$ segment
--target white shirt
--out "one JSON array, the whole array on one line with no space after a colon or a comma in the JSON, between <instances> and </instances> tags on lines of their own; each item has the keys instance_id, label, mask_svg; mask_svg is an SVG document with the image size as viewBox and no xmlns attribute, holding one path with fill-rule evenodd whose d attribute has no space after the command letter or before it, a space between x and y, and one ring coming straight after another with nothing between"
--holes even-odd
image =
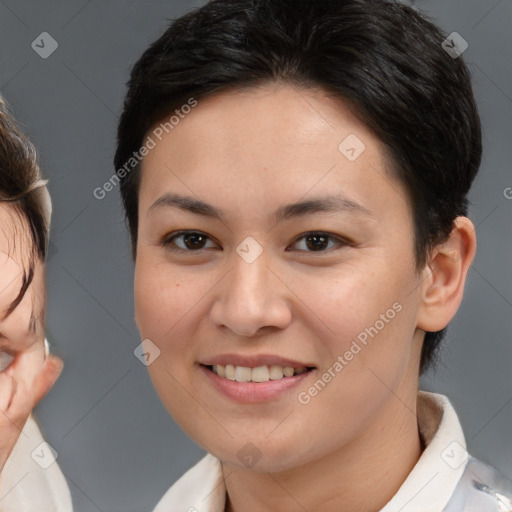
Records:
<instances>
[{"instance_id":1,"label":"white shirt","mask_svg":"<svg viewBox=\"0 0 512 512\"><path fill-rule=\"evenodd\" d=\"M72 512L73 508L69 488L55 457L46 443L40 429L31 413L0 475L0 512Z\"/></svg>"},{"instance_id":2,"label":"white shirt","mask_svg":"<svg viewBox=\"0 0 512 512\"><path fill-rule=\"evenodd\" d=\"M483 512L489 510L511 510L512 501L506 503L507 497L503 496L504 508L497 508L495 498L486 492L479 491L477 498L481 508L472 508L471 503L477 503L473 496L477 492L470 486L471 482L464 475L475 472L488 476L487 483L492 486L495 482L491 477L493 469L467 455L464 435L456 413L447 398L443 395L419 391L417 409L419 430L426 446L420 458L393 498L379 512L440 512L444 510ZM226 501L226 489L219 460L211 454L208 454L182 476L165 494L158 503L153 512L224 512ZM507 492L512 492L509 483L504 483ZM463 482L468 487L461 490L458 484ZM470 496L473 501L468 502Z\"/></svg>"}]
</instances>

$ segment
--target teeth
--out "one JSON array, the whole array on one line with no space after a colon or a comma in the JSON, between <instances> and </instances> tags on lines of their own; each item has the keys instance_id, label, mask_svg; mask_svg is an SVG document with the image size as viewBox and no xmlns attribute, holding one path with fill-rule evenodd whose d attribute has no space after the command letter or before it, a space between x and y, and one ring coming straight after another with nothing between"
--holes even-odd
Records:
<instances>
[{"instance_id":1,"label":"teeth","mask_svg":"<svg viewBox=\"0 0 512 512\"><path fill-rule=\"evenodd\" d=\"M234 381L241 382L267 382L270 380L276 380L301 374L307 371L306 367L293 368L288 366L284 367L277 365L265 366L261 366L253 368L233 365L219 365L212 365L212 371L221 377Z\"/></svg>"},{"instance_id":2,"label":"teeth","mask_svg":"<svg viewBox=\"0 0 512 512\"><path fill-rule=\"evenodd\" d=\"M251 377L252 373L251 368L248 367L236 366L235 373L235 380L239 382L247 382L251 381Z\"/></svg>"},{"instance_id":3,"label":"teeth","mask_svg":"<svg viewBox=\"0 0 512 512\"><path fill-rule=\"evenodd\" d=\"M269 378L273 380L275 380L283 378L283 368L280 366L271 365L269 369Z\"/></svg>"},{"instance_id":4,"label":"teeth","mask_svg":"<svg viewBox=\"0 0 512 512\"><path fill-rule=\"evenodd\" d=\"M222 365L216 365L217 374L221 377L226 378L226 367Z\"/></svg>"},{"instance_id":5,"label":"teeth","mask_svg":"<svg viewBox=\"0 0 512 512\"><path fill-rule=\"evenodd\" d=\"M233 380L235 380L235 366L231 365L226 365L225 368L225 375L226 379ZM218 370L218 366L223 366L221 365L217 365L217 373L220 374L220 373Z\"/></svg>"},{"instance_id":6,"label":"teeth","mask_svg":"<svg viewBox=\"0 0 512 512\"><path fill-rule=\"evenodd\" d=\"M266 366L261 366L259 367L253 368L252 371L251 380L254 382L265 382L269 380L269 368Z\"/></svg>"},{"instance_id":7,"label":"teeth","mask_svg":"<svg viewBox=\"0 0 512 512\"><path fill-rule=\"evenodd\" d=\"M294 369L291 367L284 367L283 369L283 373L284 377L289 377L293 376L294 372Z\"/></svg>"}]
</instances>

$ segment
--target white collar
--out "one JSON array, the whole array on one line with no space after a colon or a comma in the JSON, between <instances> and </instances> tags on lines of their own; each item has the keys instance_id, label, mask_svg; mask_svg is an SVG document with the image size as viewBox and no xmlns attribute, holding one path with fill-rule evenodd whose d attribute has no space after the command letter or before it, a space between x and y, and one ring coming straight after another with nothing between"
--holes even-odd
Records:
<instances>
[{"instance_id":1,"label":"white collar","mask_svg":"<svg viewBox=\"0 0 512 512\"><path fill-rule=\"evenodd\" d=\"M396 494L380 512L440 512L444 509L452 495L465 469L468 459L464 435L456 413L447 397L439 394L419 391L417 404L418 426L426 447L418 461Z\"/></svg>"},{"instance_id":2,"label":"white collar","mask_svg":"<svg viewBox=\"0 0 512 512\"><path fill-rule=\"evenodd\" d=\"M440 512L444 509L453 493L465 469L468 457L464 435L456 413L448 399L443 395L422 391L418 391L417 412L419 429L426 447L417 463L395 495L379 512ZM165 494L152 512L170 512L195 509L199 512L224 512L226 488L224 483L220 461L209 453L183 475Z\"/></svg>"},{"instance_id":3,"label":"white collar","mask_svg":"<svg viewBox=\"0 0 512 512\"><path fill-rule=\"evenodd\" d=\"M43 512L73 512L73 507L70 491L65 478L56 460L58 454L52 452L50 446L46 441L34 417L30 414L14 447L5 464L1 475L0 488L0 512L31 512L35 510Z\"/></svg>"}]
</instances>

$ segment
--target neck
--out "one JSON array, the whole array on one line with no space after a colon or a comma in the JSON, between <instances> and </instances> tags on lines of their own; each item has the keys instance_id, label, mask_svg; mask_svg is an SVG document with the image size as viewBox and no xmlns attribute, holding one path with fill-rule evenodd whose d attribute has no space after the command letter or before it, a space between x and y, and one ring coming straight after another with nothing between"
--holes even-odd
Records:
<instances>
[{"instance_id":1,"label":"neck","mask_svg":"<svg viewBox=\"0 0 512 512\"><path fill-rule=\"evenodd\" d=\"M395 395L391 395L383 409L367 429L349 443L316 460L309 461L302 466L275 473L255 472L224 463L223 470L227 491L226 512L268 512L272 511L289 512L300 510L321 510L325 512L346 512L356 510L360 512L377 512L394 496L417 462L422 452L422 447L418 429L416 411L416 393L404 400L407 406Z\"/></svg>"}]
</instances>

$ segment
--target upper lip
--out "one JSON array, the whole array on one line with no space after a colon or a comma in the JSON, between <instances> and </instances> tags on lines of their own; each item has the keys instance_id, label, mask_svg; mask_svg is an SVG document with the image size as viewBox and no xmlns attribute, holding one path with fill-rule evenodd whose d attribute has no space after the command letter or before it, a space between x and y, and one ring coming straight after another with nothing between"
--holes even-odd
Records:
<instances>
[{"instance_id":1,"label":"upper lip","mask_svg":"<svg viewBox=\"0 0 512 512\"><path fill-rule=\"evenodd\" d=\"M275 365L277 366L299 368L306 367L314 367L313 364L298 361L275 355L265 354L254 355L226 354L214 356L200 362L200 364L207 366L215 365L219 364L224 365L230 365L248 367L270 366Z\"/></svg>"}]
</instances>

